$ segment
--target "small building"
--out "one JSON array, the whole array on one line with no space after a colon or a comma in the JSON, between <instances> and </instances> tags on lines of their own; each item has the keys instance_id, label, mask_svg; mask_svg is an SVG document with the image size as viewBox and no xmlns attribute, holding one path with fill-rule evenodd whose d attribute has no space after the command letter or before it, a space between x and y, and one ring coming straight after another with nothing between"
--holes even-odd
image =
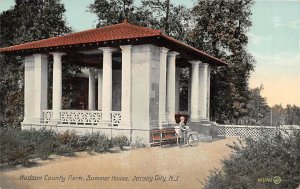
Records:
<instances>
[{"instance_id":1,"label":"small building","mask_svg":"<svg viewBox=\"0 0 300 189\"><path fill-rule=\"evenodd\" d=\"M226 66L226 63L208 54L172 38L158 30L134 25L125 21L118 24L74 33L12 46L0 49L1 53L13 54L24 57L25 78L24 89L24 119L21 124L23 129L46 127L57 131L74 130L81 132L101 132L110 135L125 135L133 141L140 137L145 143L150 142L150 130L160 128L173 127L175 123L175 114L189 114L189 122L198 123L204 120L209 121L210 77L210 66ZM74 109L62 109L62 78L63 72L62 67L68 64L76 64L82 66L83 73L80 77L88 77L88 107L84 109L80 108ZM190 83L188 111L183 113L179 108L179 68L190 67ZM52 79L52 97L48 97L48 77ZM53 76L49 76L49 60L53 64ZM52 100L52 108L48 109L48 100Z\"/></svg>"}]
</instances>

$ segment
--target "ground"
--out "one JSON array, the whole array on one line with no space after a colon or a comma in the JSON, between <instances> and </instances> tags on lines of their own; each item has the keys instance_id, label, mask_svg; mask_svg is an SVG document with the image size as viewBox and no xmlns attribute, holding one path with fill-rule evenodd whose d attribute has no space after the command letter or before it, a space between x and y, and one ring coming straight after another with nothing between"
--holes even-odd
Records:
<instances>
[{"instance_id":1,"label":"ground","mask_svg":"<svg viewBox=\"0 0 300 189\"><path fill-rule=\"evenodd\" d=\"M51 160L40 162L38 166L27 168L21 168L14 170L8 170L0 172L0 189L12 188L15 189L20 188L24 189L28 188L32 189L63 188L75 189L76 188L111 188L121 188L123 189L128 188L132 189L137 188L149 189L158 188L168 188L177 189L187 188L191 189L196 188L198 189L204 187L200 182L205 182L210 170L221 167L220 160L229 156L231 150L225 145L232 143L237 138L226 138L228 139L217 140L210 143L201 143L196 147L188 147L182 148L174 147L160 147L137 149L116 153L112 153L89 155L85 153L81 153L76 157L69 158L63 157L59 157ZM29 176L39 180L21 180ZM99 180L91 180L91 178L97 179Z\"/></svg>"}]
</instances>

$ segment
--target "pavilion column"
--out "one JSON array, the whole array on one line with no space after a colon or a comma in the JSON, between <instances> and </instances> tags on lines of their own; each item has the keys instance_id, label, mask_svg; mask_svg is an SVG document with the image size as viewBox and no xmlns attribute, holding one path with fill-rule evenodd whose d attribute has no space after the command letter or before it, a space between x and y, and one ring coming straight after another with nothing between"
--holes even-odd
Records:
<instances>
[{"instance_id":1,"label":"pavilion column","mask_svg":"<svg viewBox=\"0 0 300 189\"><path fill-rule=\"evenodd\" d=\"M24 117L23 124L32 123L34 116L34 109L31 107L33 107L35 103L34 98L32 98L34 95L35 68L33 56L26 56L24 60Z\"/></svg>"},{"instance_id":2,"label":"pavilion column","mask_svg":"<svg viewBox=\"0 0 300 189\"><path fill-rule=\"evenodd\" d=\"M207 87L207 118L211 119L210 118L210 80L211 72L211 68L212 67L208 66L208 70L206 71L208 71L207 75L208 73L207 80L207 84L208 82Z\"/></svg>"},{"instance_id":3,"label":"pavilion column","mask_svg":"<svg viewBox=\"0 0 300 189\"><path fill-rule=\"evenodd\" d=\"M176 67L175 76L176 74L175 79L175 84L176 82L175 87L175 112L178 113L180 112L180 69L182 68Z\"/></svg>"},{"instance_id":4,"label":"pavilion column","mask_svg":"<svg viewBox=\"0 0 300 189\"><path fill-rule=\"evenodd\" d=\"M198 103L199 98L198 94L199 90L199 63L202 63L199 61L190 61L190 62L192 65L191 82L191 119L190 117L191 122L197 122L199 119L199 101Z\"/></svg>"},{"instance_id":5,"label":"pavilion column","mask_svg":"<svg viewBox=\"0 0 300 189\"><path fill-rule=\"evenodd\" d=\"M189 74L188 89L188 113L190 116L191 112L191 75L192 69L190 65L188 69L189 69L188 75Z\"/></svg>"},{"instance_id":6,"label":"pavilion column","mask_svg":"<svg viewBox=\"0 0 300 189\"><path fill-rule=\"evenodd\" d=\"M132 57L132 46L130 45L119 46L122 50L122 78L121 105L121 125L125 126L130 127L132 123L131 116L131 98L132 82L131 77Z\"/></svg>"},{"instance_id":7,"label":"pavilion column","mask_svg":"<svg viewBox=\"0 0 300 189\"><path fill-rule=\"evenodd\" d=\"M102 89L103 79L102 75L103 77L103 72L102 70L98 70L97 74L98 82L98 110L102 110Z\"/></svg>"},{"instance_id":8,"label":"pavilion column","mask_svg":"<svg viewBox=\"0 0 300 189\"><path fill-rule=\"evenodd\" d=\"M162 47L160 49L160 71L159 90L159 127L162 128L163 126L163 125L167 124L166 111L166 76L167 68L166 70L167 62L167 54L169 50L169 49Z\"/></svg>"},{"instance_id":9,"label":"pavilion column","mask_svg":"<svg viewBox=\"0 0 300 189\"><path fill-rule=\"evenodd\" d=\"M208 107L207 109L208 103L208 76L209 78L208 71L208 64L206 63L204 63L199 65L199 118L202 119L207 119L208 113Z\"/></svg>"},{"instance_id":10,"label":"pavilion column","mask_svg":"<svg viewBox=\"0 0 300 189\"><path fill-rule=\"evenodd\" d=\"M62 108L62 56L66 54L65 53L59 52L54 52L50 54L54 55L53 56L53 93L52 98L53 98L52 102L53 114L53 121L58 122L60 119L60 112Z\"/></svg>"},{"instance_id":11,"label":"pavilion column","mask_svg":"<svg viewBox=\"0 0 300 189\"><path fill-rule=\"evenodd\" d=\"M95 72L94 68L89 68L89 91L88 96L89 94L88 99L88 109L91 110L95 110Z\"/></svg>"},{"instance_id":12,"label":"pavilion column","mask_svg":"<svg viewBox=\"0 0 300 189\"><path fill-rule=\"evenodd\" d=\"M168 119L169 123L174 124L175 124L175 115L176 109L175 104L176 104L175 100L176 100L175 94L176 76L176 55L180 53L178 53L173 51L169 53L167 65L167 103L168 115Z\"/></svg>"},{"instance_id":13,"label":"pavilion column","mask_svg":"<svg viewBox=\"0 0 300 189\"><path fill-rule=\"evenodd\" d=\"M34 80L35 78L34 85L34 118L38 124L39 123L40 123L43 118L43 110L47 110L47 103L48 103L47 99L48 91L47 93L48 87L48 56L43 54L34 54L33 57L34 57L35 71L34 70L35 75Z\"/></svg>"},{"instance_id":14,"label":"pavilion column","mask_svg":"<svg viewBox=\"0 0 300 189\"><path fill-rule=\"evenodd\" d=\"M112 55L113 49L109 47L105 47L101 48L98 48L103 51L103 69L102 92L102 121L106 124L110 124L111 120L112 102Z\"/></svg>"}]
</instances>

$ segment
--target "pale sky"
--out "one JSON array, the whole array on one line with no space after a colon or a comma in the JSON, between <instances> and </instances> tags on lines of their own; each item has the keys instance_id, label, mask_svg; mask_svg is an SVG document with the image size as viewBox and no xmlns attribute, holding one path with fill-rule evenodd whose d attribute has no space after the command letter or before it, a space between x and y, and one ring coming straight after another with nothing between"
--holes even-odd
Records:
<instances>
[{"instance_id":1,"label":"pale sky","mask_svg":"<svg viewBox=\"0 0 300 189\"><path fill-rule=\"evenodd\" d=\"M257 87L263 84L264 88L262 95L266 97L269 105L280 104L284 105L289 104L294 104L300 106L300 0L295 0L291 1L285 0L256 0L252 10L252 17L253 25L248 34L250 38L248 47L248 51L253 55L256 60L255 70L250 79L250 87ZM94 28L97 20L95 15L88 12L87 6L95 1L93 0L61 0L65 4L66 12L66 17L68 25L75 31L79 31L87 29ZM0 12L8 9L14 4L14 0L0 0ZM176 4L182 3L191 8L196 0L170 0ZM140 1L136 0L137 4Z\"/></svg>"}]
</instances>

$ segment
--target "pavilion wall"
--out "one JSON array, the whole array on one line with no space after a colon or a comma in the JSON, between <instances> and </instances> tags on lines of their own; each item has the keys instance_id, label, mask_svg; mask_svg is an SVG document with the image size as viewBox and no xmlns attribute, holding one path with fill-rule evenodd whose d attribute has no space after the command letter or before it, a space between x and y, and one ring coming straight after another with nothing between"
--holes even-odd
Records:
<instances>
[{"instance_id":1,"label":"pavilion wall","mask_svg":"<svg viewBox=\"0 0 300 189\"><path fill-rule=\"evenodd\" d=\"M141 139L143 143L150 143L150 131L151 127L158 125L158 108L159 68L159 48L153 45L149 45L141 45L133 46L132 53L132 142L134 143L137 139Z\"/></svg>"}]
</instances>

